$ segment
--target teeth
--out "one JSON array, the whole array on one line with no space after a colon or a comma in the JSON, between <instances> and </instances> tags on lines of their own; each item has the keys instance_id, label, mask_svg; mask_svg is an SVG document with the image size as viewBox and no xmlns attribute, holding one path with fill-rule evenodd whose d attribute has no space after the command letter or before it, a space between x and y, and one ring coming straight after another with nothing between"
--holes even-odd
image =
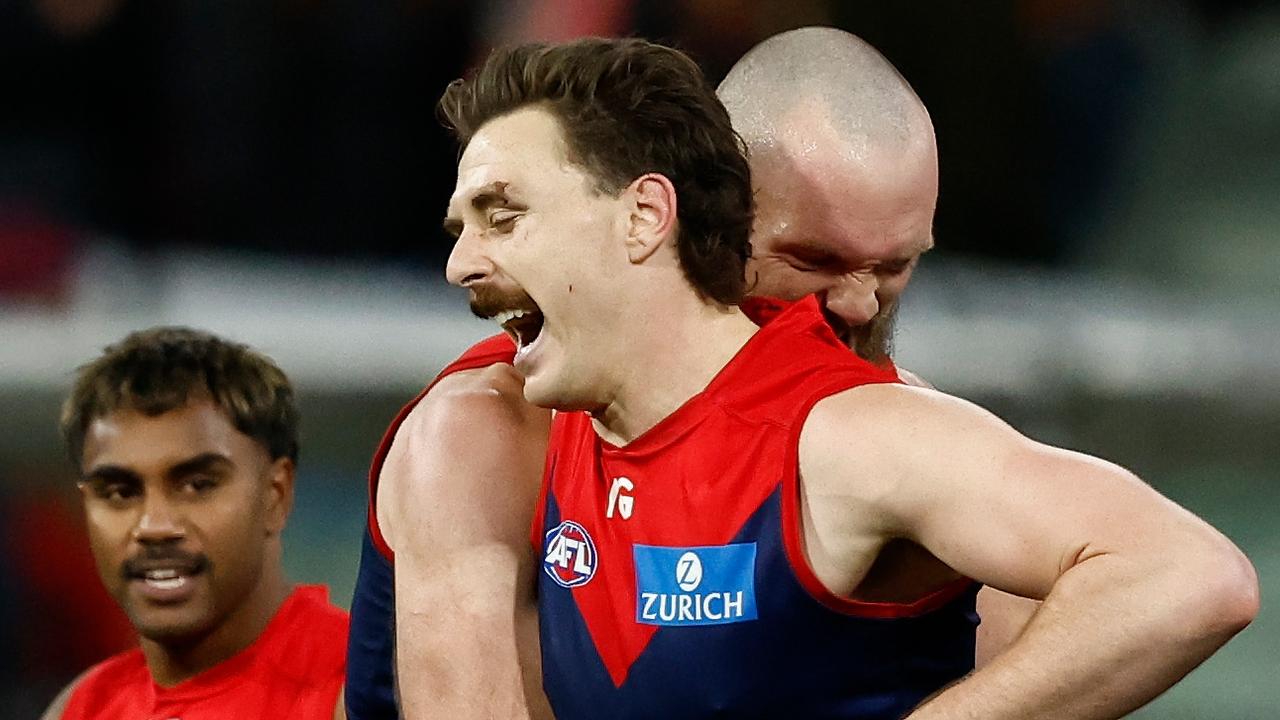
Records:
<instances>
[{"instance_id":1,"label":"teeth","mask_svg":"<svg viewBox=\"0 0 1280 720\"><path fill-rule=\"evenodd\" d=\"M501 311L493 317L493 320L500 325L504 325L514 319L525 316L526 312L521 309Z\"/></svg>"},{"instance_id":2,"label":"teeth","mask_svg":"<svg viewBox=\"0 0 1280 720\"><path fill-rule=\"evenodd\" d=\"M147 580L154 581L170 580L178 577L178 572L173 569L161 569L157 570L151 570L146 572L145 576Z\"/></svg>"},{"instance_id":3,"label":"teeth","mask_svg":"<svg viewBox=\"0 0 1280 720\"><path fill-rule=\"evenodd\" d=\"M164 590L173 590L181 587L186 583L186 578L182 577L177 577L170 579L153 579L148 576L147 584L157 589Z\"/></svg>"}]
</instances>

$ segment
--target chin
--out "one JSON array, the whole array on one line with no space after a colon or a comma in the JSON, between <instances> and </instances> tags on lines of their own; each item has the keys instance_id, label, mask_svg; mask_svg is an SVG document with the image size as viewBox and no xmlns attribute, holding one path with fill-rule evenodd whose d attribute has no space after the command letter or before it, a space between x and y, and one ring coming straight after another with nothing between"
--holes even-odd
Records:
<instances>
[{"instance_id":1,"label":"chin","mask_svg":"<svg viewBox=\"0 0 1280 720\"><path fill-rule=\"evenodd\" d=\"M212 620L204 614L192 612L167 613L162 617L152 611L131 616L134 627L140 636L162 645L182 645L195 642L207 635L211 628Z\"/></svg>"}]
</instances>

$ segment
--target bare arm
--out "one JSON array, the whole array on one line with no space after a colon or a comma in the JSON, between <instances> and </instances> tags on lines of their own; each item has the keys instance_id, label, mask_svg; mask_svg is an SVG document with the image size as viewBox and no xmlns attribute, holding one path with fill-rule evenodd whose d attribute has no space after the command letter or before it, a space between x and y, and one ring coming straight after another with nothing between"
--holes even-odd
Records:
<instances>
[{"instance_id":1,"label":"bare arm","mask_svg":"<svg viewBox=\"0 0 1280 720\"><path fill-rule=\"evenodd\" d=\"M1227 538L1119 467L1098 459L1032 442L973 404L928 390L885 385L856 388L819 403L806 425L801 442L801 472L809 493L845 498L856 517L840 531L860 539L863 548L896 536L917 542L955 570L1006 591L1046 601L1007 652L921 706L910 717L914 720L972 718L1102 719L1120 717L1162 693L1251 621L1259 606L1257 581L1251 564ZM862 430L851 443L849 427Z\"/></svg>"},{"instance_id":2,"label":"bare arm","mask_svg":"<svg viewBox=\"0 0 1280 720\"><path fill-rule=\"evenodd\" d=\"M983 586L977 594L977 612L981 621L976 635L975 668L982 668L1012 644L1026 627L1032 616L1040 607L1040 601L1004 592L990 586ZM931 383L912 371L898 367L899 380L907 385L926 388L931 390L936 389Z\"/></svg>"},{"instance_id":3,"label":"bare arm","mask_svg":"<svg viewBox=\"0 0 1280 720\"><path fill-rule=\"evenodd\" d=\"M976 635L975 668L980 670L1011 646L1025 629L1042 604L1039 600L1023 597L1002 591L990 586L983 586L977 594L976 610L980 620Z\"/></svg>"},{"instance_id":4,"label":"bare arm","mask_svg":"<svg viewBox=\"0 0 1280 720\"><path fill-rule=\"evenodd\" d=\"M501 365L448 376L440 381L403 424L389 454L379 482L378 512L380 524L395 554L396 660L401 707L405 718L504 718L551 717L541 686L534 591L534 555L528 537L544 461L550 413L524 403L519 378L510 367Z\"/></svg>"}]
</instances>

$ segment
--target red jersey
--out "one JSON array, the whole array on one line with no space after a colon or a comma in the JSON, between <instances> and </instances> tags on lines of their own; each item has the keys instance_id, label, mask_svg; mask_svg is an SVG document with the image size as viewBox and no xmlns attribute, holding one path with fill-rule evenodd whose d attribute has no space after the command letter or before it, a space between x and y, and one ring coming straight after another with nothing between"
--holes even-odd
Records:
<instances>
[{"instance_id":1,"label":"red jersey","mask_svg":"<svg viewBox=\"0 0 1280 720\"><path fill-rule=\"evenodd\" d=\"M329 603L327 590L321 586L300 586L285 600L260 637L239 653L204 672L171 688L160 687L153 681L141 649L136 648L103 661L89 670L72 692L61 720L213 720L263 718L332 719L343 681L347 631L347 613Z\"/></svg>"},{"instance_id":2,"label":"red jersey","mask_svg":"<svg viewBox=\"0 0 1280 720\"><path fill-rule=\"evenodd\" d=\"M755 307L757 319L774 315L701 392L623 448L603 442L584 413L556 414L532 541L543 559L538 598L544 688L559 720L728 717L887 720L904 716L925 697L970 672L974 655L974 584L963 579L909 604L862 602L833 594L817 578L803 553L797 452L800 434L810 410L819 400L862 384L896 382L895 370L861 361L838 341L811 297L790 306Z\"/></svg>"}]
</instances>

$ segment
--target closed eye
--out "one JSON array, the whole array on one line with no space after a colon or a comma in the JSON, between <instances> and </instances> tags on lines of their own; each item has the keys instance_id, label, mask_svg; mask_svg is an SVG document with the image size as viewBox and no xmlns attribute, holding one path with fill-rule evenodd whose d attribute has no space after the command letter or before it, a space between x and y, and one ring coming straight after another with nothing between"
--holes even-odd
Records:
<instances>
[{"instance_id":1,"label":"closed eye","mask_svg":"<svg viewBox=\"0 0 1280 720\"><path fill-rule=\"evenodd\" d=\"M488 219L489 224L491 228L501 233L507 233L514 229L514 225L520 216L520 213L505 211L500 211L491 214Z\"/></svg>"},{"instance_id":2,"label":"closed eye","mask_svg":"<svg viewBox=\"0 0 1280 720\"><path fill-rule=\"evenodd\" d=\"M798 270L809 272L840 272L843 268L840 260L833 256L821 254L791 253L789 263Z\"/></svg>"},{"instance_id":3,"label":"closed eye","mask_svg":"<svg viewBox=\"0 0 1280 720\"><path fill-rule=\"evenodd\" d=\"M877 267L877 272L881 274L894 275L900 274L908 269L912 264L913 260L900 260L882 264Z\"/></svg>"}]
</instances>

